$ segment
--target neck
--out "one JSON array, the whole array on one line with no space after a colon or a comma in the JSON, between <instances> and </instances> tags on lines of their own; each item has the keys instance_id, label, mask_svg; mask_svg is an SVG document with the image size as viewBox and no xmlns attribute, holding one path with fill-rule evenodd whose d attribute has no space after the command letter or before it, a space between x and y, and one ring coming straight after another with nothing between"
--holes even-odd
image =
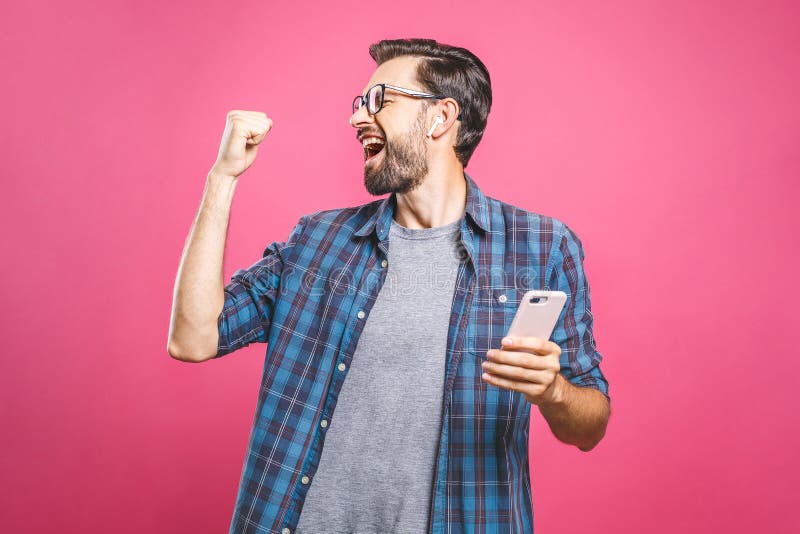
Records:
<instances>
[{"instance_id":1,"label":"neck","mask_svg":"<svg viewBox=\"0 0 800 534\"><path fill-rule=\"evenodd\" d=\"M464 175L463 167L458 163L448 162L440 167L432 166L419 187L407 193L396 195L397 205L394 218L402 226L413 229L430 228L443 226L456 221L462 217L466 207L466 181Z\"/></svg>"}]
</instances>

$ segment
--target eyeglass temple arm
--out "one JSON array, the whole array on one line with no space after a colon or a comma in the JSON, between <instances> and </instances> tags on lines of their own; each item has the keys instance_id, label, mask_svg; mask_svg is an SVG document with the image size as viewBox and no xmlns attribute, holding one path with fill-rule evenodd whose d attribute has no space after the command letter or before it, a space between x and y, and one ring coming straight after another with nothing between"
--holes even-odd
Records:
<instances>
[{"instance_id":1,"label":"eyeglass temple arm","mask_svg":"<svg viewBox=\"0 0 800 534\"><path fill-rule=\"evenodd\" d=\"M437 95L434 95L430 93L422 92L410 89L403 88L387 84L384 87L392 89L396 91L410 95L423 97L440 98L444 98Z\"/></svg>"},{"instance_id":2,"label":"eyeglass temple arm","mask_svg":"<svg viewBox=\"0 0 800 534\"><path fill-rule=\"evenodd\" d=\"M389 88L402 93L414 96L429 98L443 99L447 97L409 89L399 87L388 84L384 84L384 88ZM462 120L462 115L460 112L456 120Z\"/></svg>"}]
</instances>

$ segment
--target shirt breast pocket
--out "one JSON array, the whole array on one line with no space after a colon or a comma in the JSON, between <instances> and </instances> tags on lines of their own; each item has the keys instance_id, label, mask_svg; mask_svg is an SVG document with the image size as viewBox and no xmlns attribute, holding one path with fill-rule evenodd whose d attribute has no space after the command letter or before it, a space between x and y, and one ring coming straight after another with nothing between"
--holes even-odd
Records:
<instances>
[{"instance_id":1,"label":"shirt breast pocket","mask_svg":"<svg viewBox=\"0 0 800 534\"><path fill-rule=\"evenodd\" d=\"M514 287L492 286L480 288L476 291L473 303L473 319L471 323L473 333L472 346L478 358L482 361L486 360L486 352L491 349L500 349L502 339L507 333L525 290Z\"/></svg>"}]
</instances>

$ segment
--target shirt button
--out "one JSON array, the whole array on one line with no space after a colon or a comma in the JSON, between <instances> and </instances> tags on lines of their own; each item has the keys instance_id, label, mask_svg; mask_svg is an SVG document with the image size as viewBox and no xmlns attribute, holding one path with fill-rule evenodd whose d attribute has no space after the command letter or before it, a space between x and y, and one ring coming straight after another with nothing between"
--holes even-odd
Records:
<instances>
[{"instance_id":1,"label":"shirt button","mask_svg":"<svg viewBox=\"0 0 800 534\"><path fill-rule=\"evenodd\" d=\"M301 483L304 484L308 484L309 482L309 477L307 476L303 476L301 480Z\"/></svg>"},{"instance_id":2,"label":"shirt button","mask_svg":"<svg viewBox=\"0 0 800 534\"><path fill-rule=\"evenodd\" d=\"M388 263L388 262L385 258L383 261L382 259L381 265L383 268L387 267Z\"/></svg>"},{"instance_id":3,"label":"shirt button","mask_svg":"<svg viewBox=\"0 0 800 534\"><path fill-rule=\"evenodd\" d=\"M346 369L346 365L343 363L339 363L338 367L339 371L344 371Z\"/></svg>"},{"instance_id":4,"label":"shirt button","mask_svg":"<svg viewBox=\"0 0 800 534\"><path fill-rule=\"evenodd\" d=\"M325 420L323 419L320 424L322 428L323 428L327 427L328 423L327 420Z\"/></svg>"},{"instance_id":5,"label":"shirt button","mask_svg":"<svg viewBox=\"0 0 800 534\"><path fill-rule=\"evenodd\" d=\"M283 528L281 532L283 533L281 534L291 534L291 530L288 528Z\"/></svg>"},{"instance_id":6,"label":"shirt button","mask_svg":"<svg viewBox=\"0 0 800 534\"><path fill-rule=\"evenodd\" d=\"M507 297L505 294L501 294L498 298L498 300L500 303L504 303L507 301Z\"/></svg>"},{"instance_id":7,"label":"shirt button","mask_svg":"<svg viewBox=\"0 0 800 534\"><path fill-rule=\"evenodd\" d=\"M357 317L360 319L363 319L365 316L365 314L363 310L361 310L357 313Z\"/></svg>"}]
</instances>

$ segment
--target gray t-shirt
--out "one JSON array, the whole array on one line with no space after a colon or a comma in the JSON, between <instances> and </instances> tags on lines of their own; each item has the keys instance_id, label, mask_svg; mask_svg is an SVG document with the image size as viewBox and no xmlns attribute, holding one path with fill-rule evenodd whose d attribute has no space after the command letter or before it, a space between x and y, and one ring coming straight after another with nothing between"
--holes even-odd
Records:
<instances>
[{"instance_id":1,"label":"gray t-shirt","mask_svg":"<svg viewBox=\"0 0 800 534\"><path fill-rule=\"evenodd\" d=\"M344 533L418 533L427 531L436 454L441 432L447 337L454 289L459 265L458 243L460 220L441 227L409 230L393 220L390 228L386 279L365 324L328 428L319 466L310 484L296 530L298 534Z\"/></svg>"}]
</instances>

